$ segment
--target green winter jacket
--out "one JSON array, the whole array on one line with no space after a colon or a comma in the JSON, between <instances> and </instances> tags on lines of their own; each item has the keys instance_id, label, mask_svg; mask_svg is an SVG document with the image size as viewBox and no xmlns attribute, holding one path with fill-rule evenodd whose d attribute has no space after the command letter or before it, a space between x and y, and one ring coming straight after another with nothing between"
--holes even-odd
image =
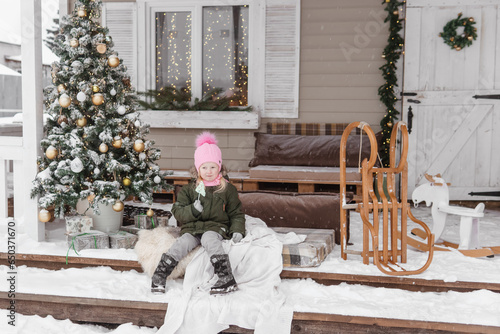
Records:
<instances>
[{"instance_id":1,"label":"green winter jacket","mask_svg":"<svg viewBox=\"0 0 500 334\"><path fill-rule=\"evenodd\" d=\"M245 216L241 209L241 203L238 197L237 189L232 184L228 183L224 191L220 192L214 193L215 187L205 187L206 196L199 195L200 201L204 210L200 213L194 208L193 204L198 197L198 193L195 190L196 186L195 182L190 182L181 189L172 208L172 213L176 219L181 225L181 234L188 233L195 235L202 234L207 231L215 231L227 239L231 238L233 233L238 232L245 236Z\"/></svg>"}]
</instances>

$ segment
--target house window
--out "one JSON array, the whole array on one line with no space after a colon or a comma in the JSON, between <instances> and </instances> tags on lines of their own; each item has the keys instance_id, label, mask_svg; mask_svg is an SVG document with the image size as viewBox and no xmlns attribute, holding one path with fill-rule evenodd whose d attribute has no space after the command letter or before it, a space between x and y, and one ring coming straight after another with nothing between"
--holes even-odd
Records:
<instances>
[{"instance_id":1,"label":"house window","mask_svg":"<svg viewBox=\"0 0 500 334\"><path fill-rule=\"evenodd\" d=\"M156 41L155 45L156 53L156 89L158 90L164 87L169 86L176 89L181 89L187 92L191 92L191 59L192 55L191 48L191 12L156 12Z\"/></svg>"},{"instance_id":2,"label":"house window","mask_svg":"<svg viewBox=\"0 0 500 334\"><path fill-rule=\"evenodd\" d=\"M194 98L204 96L216 89L221 89L223 95L231 98L231 106L248 106L249 58L249 5L217 6L203 6L199 5L185 10L159 10L154 12L155 24L155 87L158 91L164 87L171 87L184 92L191 93Z\"/></svg>"},{"instance_id":3,"label":"house window","mask_svg":"<svg viewBox=\"0 0 500 334\"><path fill-rule=\"evenodd\" d=\"M154 128L196 128L259 129L261 118L298 118L300 43L300 0L108 0L104 3L103 22L109 28L115 42L115 49L128 68L137 91L142 92L167 86L186 89L194 99L203 97L213 87L221 88L225 94L232 97L235 106L252 106L252 112L202 110L194 112L184 112L172 110L141 110L141 116Z\"/></svg>"}]
</instances>

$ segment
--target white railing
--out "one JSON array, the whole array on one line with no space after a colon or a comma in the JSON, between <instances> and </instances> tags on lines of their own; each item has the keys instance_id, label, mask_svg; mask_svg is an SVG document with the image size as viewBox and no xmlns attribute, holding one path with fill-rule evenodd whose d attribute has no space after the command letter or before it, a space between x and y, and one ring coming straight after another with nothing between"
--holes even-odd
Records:
<instances>
[{"instance_id":1,"label":"white railing","mask_svg":"<svg viewBox=\"0 0 500 334\"><path fill-rule=\"evenodd\" d=\"M8 201L11 196L14 200L14 218L18 219L24 215L23 208L23 200L24 196L30 196L24 192L26 192L25 182L27 181L24 176L23 161L23 137L1 136L0 139L0 219L8 218Z\"/></svg>"}]
</instances>

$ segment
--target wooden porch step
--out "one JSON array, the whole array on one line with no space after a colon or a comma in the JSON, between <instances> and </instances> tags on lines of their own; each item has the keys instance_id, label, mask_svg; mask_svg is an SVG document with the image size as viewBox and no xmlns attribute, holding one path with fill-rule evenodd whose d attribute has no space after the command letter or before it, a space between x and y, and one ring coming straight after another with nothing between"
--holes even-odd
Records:
<instances>
[{"instance_id":1,"label":"wooden porch step","mask_svg":"<svg viewBox=\"0 0 500 334\"><path fill-rule=\"evenodd\" d=\"M484 289L500 293L500 283L470 282L464 281L450 282L446 282L442 280L431 280L408 277L384 276L361 275L330 273L305 271L301 271L296 269L284 269L281 274L281 279L304 279L308 278L324 285L337 285L341 283L366 285L368 286L400 289L409 291L432 292L442 292L451 291L466 292ZM107 266L115 270L123 271L134 270L142 272L140 264L136 261L93 258L81 257L68 257L66 265L66 256L41 255L35 254L16 254L16 266L25 265L29 267L41 268L55 270L66 268L76 268L102 266ZM0 265L8 265L8 253L0 253Z\"/></svg>"},{"instance_id":2,"label":"wooden porch step","mask_svg":"<svg viewBox=\"0 0 500 334\"><path fill-rule=\"evenodd\" d=\"M139 326L160 327L163 323L168 304L164 303L73 297L49 295L16 293L16 313L26 315L37 315L44 317L51 315L56 319L107 324L115 324L132 323ZM361 333L466 333L499 333L500 327L450 323L354 316L331 314L295 312L293 316L291 333L326 333L338 332ZM7 309L11 303L7 292L0 292L0 307ZM223 333L240 333L245 334L253 333L253 330L243 329L232 325L230 328L223 331Z\"/></svg>"}]
</instances>

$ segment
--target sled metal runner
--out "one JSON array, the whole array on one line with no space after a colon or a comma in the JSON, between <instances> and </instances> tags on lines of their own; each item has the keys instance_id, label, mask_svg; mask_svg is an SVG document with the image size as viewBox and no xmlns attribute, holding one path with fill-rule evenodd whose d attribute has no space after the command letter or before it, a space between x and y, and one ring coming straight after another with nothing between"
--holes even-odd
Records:
<instances>
[{"instance_id":1,"label":"sled metal runner","mask_svg":"<svg viewBox=\"0 0 500 334\"><path fill-rule=\"evenodd\" d=\"M340 203L341 219L341 257L346 261L348 253L352 253L347 247L347 216L350 210L359 211L363 224L363 249L360 254L364 264L369 264L371 258L380 271L388 275L409 275L418 274L426 270L432 262L434 237L425 223L417 219L411 214L407 191L407 178L408 130L405 122L399 122L393 126L390 142L390 162L389 167L376 167L378 147L375 134L369 125L365 122L353 122L345 129L341 140L340 157L340 189L341 199ZM364 159L360 165L362 180L362 202L354 204L346 204L346 162L347 140L351 132L355 128L361 128L360 147L362 144L363 132L367 134L371 147L370 159ZM408 218L422 227L427 239L426 248L428 257L424 265L417 269L407 270L400 263L407 263L407 246L410 238L407 234L407 224ZM396 144L398 140L398 134L401 145L400 160L396 161ZM400 202L396 193L396 181L400 177L401 185Z\"/></svg>"}]
</instances>

